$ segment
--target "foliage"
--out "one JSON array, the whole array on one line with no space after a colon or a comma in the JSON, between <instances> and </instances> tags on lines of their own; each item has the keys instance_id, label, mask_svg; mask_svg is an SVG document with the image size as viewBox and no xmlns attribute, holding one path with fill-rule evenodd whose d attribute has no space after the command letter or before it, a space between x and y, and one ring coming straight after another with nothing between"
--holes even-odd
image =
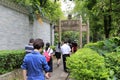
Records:
<instances>
[{"instance_id":1,"label":"foliage","mask_svg":"<svg viewBox=\"0 0 120 80\"><path fill-rule=\"evenodd\" d=\"M91 49L87 48L82 48L84 49L78 50L75 54L74 53L71 57L67 58L67 66L70 72L71 78L75 79L76 80L107 80L111 77L112 77L114 76L109 73L109 69L107 68L106 68L105 64L104 57L101 56L96 52Z\"/></svg>"},{"instance_id":2,"label":"foliage","mask_svg":"<svg viewBox=\"0 0 120 80\"><path fill-rule=\"evenodd\" d=\"M20 66L22 62L22 60L25 54L25 51L23 50L3 50L1 51L0 52L0 74L2 74L13 70L14 69L20 68Z\"/></svg>"},{"instance_id":3,"label":"foliage","mask_svg":"<svg viewBox=\"0 0 120 80\"><path fill-rule=\"evenodd\" d=\"M120 52L111 52L113 53L109 53L105 54L105 59L106 67L113 71L114 71L114 73L118 80L119 78L120 80L120 66L119 68L120 64Z\"/></svg>"},{"instance_id":4,"label":"foliage","mask_svg":"<svg viewBox=\"0 0 120 80\"><path fill-rule=\"evenodd\" d=\"M54 45L58 45L57 44L59 41L59 37L58 33L55 33L54 36L55 40L54 41Z\"/></svg>"},{"instance_id":5,"label":"foliage","mask_svg":"<svg viewBox=\"0 0 120 80\"><path fill-rule=\"evenodd\" d=\"M80 49L74 54L71 57L67 58L67 66L70 72L71 79L72 78L76 80L116 80L120 79L120 67L119 69L120 63L120 59L119 61L120 55L120 38L118 37L112 37L114 38L107 39L103 41L99 41L95 43L90 43L85 45L84 48Z\"/></svg>"},{"instance_id":6,"label":"foliage","mask_svg":"<svg viewBox=\"0 0 120 80\"><path fill-rule=\"evenodd\" d=\"M118 37L112 37L114 38L107 39L103 41L99 41L95 43L90 43L85 45L84 48L90 48L96 51L101 55L104 55L105 53L114 52L120 52L120 38Z\"/></svg>"},{"instance_id":7,"label":"foliage","mask_svg":"<svg viewBox=\"0 0 120 80\"><path fill-rule=\"evenodd\" d=\"M70 42L77 41L77 43L79 39L78 35L79 37L79 32L69 31L65 31L67 32L63 32L62 35L62 40L66 40Z\"/></svg>"},{"instance_id":8,"label":"foliage","mask_svg":"<svg viewBox=\"0 0 120 80\"><path fill-rule=\"evenodd\" d=\"M38 18L41 16L46 18L50 20L52 22L56 22L62 15L63 17L63 15L62 11L60 7L60 3L55 3L51 0L11 0L17 3L18 5L22 5L22 6L26 7L29 12L30 16L31 19Z\"/></svg>"},{"instance_id":9,"label":"foliage","mask_svg":"<svg viewBox=\"0 0 120 80\"><path fill-rule=\"evenodd\" d=\"M46 14L44 15L48 17L50 21L54 22L60 19L61 16L63 16L63 14L61 10L60 5L59 3L53 3L52 1L48 1L45 5L45 7L43 7L43 12Z\"/></svg>"},{"instance_id":10,"label":"foliage","mask_svg":"<svg viewBox=\"0 0 120 80\"><path fill-rule=\"evenodd\" d=\"M119 75L120 73L120 68L119 67L120 63L119 59L120 55L120 38L118 37L112 37L114 38L107 39L103 41L99 41L95 43L90 43L84 46L84 48L90 48L96 51L101 55L103 55L105 59L106 67L110 69L112 71L114 71L115 76L120 79Z\"/></svg>"},{"instance_id":11,"label":"foliage","mask_svg":"<svg viewBox=\"0 0 120 80\"><path fill-rule=\"evenodd\" d=\"M52 48L54 52L55 50L55 46L50 46L51 50Z\"/></svg>"},{"instance_id":12,"label":"foliage","mask_svg":"<svg viewBox=\"0 0 120 80\"><path fill-rule=\"evenodd\" d=\"M99 40L101 40L105 38L103 37L109 38L107 37L115 36L119 36L120 34L120 12L119 14L120 9L119 6L120 8L120 1L114 0L74 0L76 5L75 6L74 10L74 14L78 14L75 16L82 15L83 19L83 22L87 19L89 18L90 24L91 36L91 40L95 42Z\"/></svg>"}]
</instances>

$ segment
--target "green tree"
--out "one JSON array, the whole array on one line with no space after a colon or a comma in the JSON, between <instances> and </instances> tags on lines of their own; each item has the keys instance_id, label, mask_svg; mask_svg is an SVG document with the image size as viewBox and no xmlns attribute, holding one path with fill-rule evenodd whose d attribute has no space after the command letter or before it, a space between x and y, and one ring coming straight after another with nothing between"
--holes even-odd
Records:
<instances>
[{"instance_id":1,"label":"green tree","mask_svg":"<svg viewBox=\"0 0 120 80\"><path fill-rule=\"evenodd\" d=\"M118 36L119 33L120 35L119 31L120 32L120 7L119 9L120 5L120 1L112 0L75 0L75 4L76 4L74 11L75 15L77 13L78 15L82 15L84 20L85 19L87 18L85 17L89 18L90 22L90 27L92 36L90 37L93 37L93 41L97 41L96 38L99 40L100 39L109 38L111 36ZM97 36L94 36L95 35Z\"/></svg>"},{"instance_id":2,"label":"green tree","mask_svg":"<svg viewBox=\"0 0 120 80\"><path fill-rule=\"evenodd\" d=\"M61 7L60 3L54 3L54 1L50 0L10 0L15 2L19 5L23 5L22 6L26 7L29 12L31 20L32 19L37 18L41 16L42 16L48 19L52 22L56 22L62 15L63 17L62 9L61 11L60 5Z\"/></svg>"}]
</instances>

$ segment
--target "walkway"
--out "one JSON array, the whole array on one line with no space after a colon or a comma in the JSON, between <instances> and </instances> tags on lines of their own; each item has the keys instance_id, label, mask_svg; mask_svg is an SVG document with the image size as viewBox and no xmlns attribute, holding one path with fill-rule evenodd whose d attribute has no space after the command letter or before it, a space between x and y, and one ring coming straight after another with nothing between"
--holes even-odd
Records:
<instances>
[{"instance_id":1,"label":"walkway","mask_svg":"<svg viewBox=\"0 0 120 80\"><path fill-rule=\"evenodd\" d=\"M57 61L58 60L54 59L53 64L53 72L51 74L51 78L46 80L65 80L68 74L69 73L65 73L63 70L62 59L60 65L61 66L57 67Z\"/></svg>"}]
</instances>

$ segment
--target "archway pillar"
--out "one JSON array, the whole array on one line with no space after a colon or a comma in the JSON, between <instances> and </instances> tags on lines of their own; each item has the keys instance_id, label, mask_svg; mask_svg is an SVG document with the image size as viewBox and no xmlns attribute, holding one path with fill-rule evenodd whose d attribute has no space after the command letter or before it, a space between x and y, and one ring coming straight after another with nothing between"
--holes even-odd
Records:
<instances>
[{"instance_id":1,"label":"archway pillar","mask_svg":"<svg viewBox=\"0 0 120 80\"><path fill-rule=\"evenodd\" d=\"M80 48L82 48L82 17L80 15L80 17L79 20L80 18L79 23L79 27L80 37L79 35L80 41Z\"/></svg>"},{"instance_id":2,"label":"archway pillar","mask_svg":"<svg viewBox=\"0 0 120 80\"><path fill-rule=\"evenodd\" d=\"M89 35L90 37L89 28L89 20L87 20L87 31L86 29L87 33L87 43L89 43Z\"/></svg>"},{"instance_id":3,"label":"archway pillar","mask_svg":"<svg viewBox=\"0 0 120 80\"><path fill-rule=\"evenodd\" d=\"M61 42L61 35L62 31L61 28L62 30L61 25L61 20L59 20L59 26L58 30L59 34L59 42Z\"/></svg>"}]
</instances>

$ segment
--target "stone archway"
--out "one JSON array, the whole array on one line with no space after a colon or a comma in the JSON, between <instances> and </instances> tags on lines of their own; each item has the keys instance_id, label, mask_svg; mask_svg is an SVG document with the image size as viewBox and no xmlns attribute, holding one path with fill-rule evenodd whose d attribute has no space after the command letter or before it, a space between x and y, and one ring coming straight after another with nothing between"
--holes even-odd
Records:
<instances>
[{"instance_id":1,"label":"stone archway","mask_svg":"<svg viewBox=\"0 0 120 80\"><path fill-rule=\"evenodd\" d=\"M68 19L70 20L59 20L59 26L57 27L55 27L55 32L56 30L59 34L59 40L61 43L61 35L62 31L70 31L68 30L75 31L79 31L80 35L80 40L79 38L80 44L80 46L78 47L82 48L82 32L86 32L87 34L87 38L86 36L87 40L87 43L89 43L89 34L90 36L89 31L89 22L88 20L86 24L82 24L82 17L80 16L79 20L74 20Z\"/></svg>"}]
</instances>

